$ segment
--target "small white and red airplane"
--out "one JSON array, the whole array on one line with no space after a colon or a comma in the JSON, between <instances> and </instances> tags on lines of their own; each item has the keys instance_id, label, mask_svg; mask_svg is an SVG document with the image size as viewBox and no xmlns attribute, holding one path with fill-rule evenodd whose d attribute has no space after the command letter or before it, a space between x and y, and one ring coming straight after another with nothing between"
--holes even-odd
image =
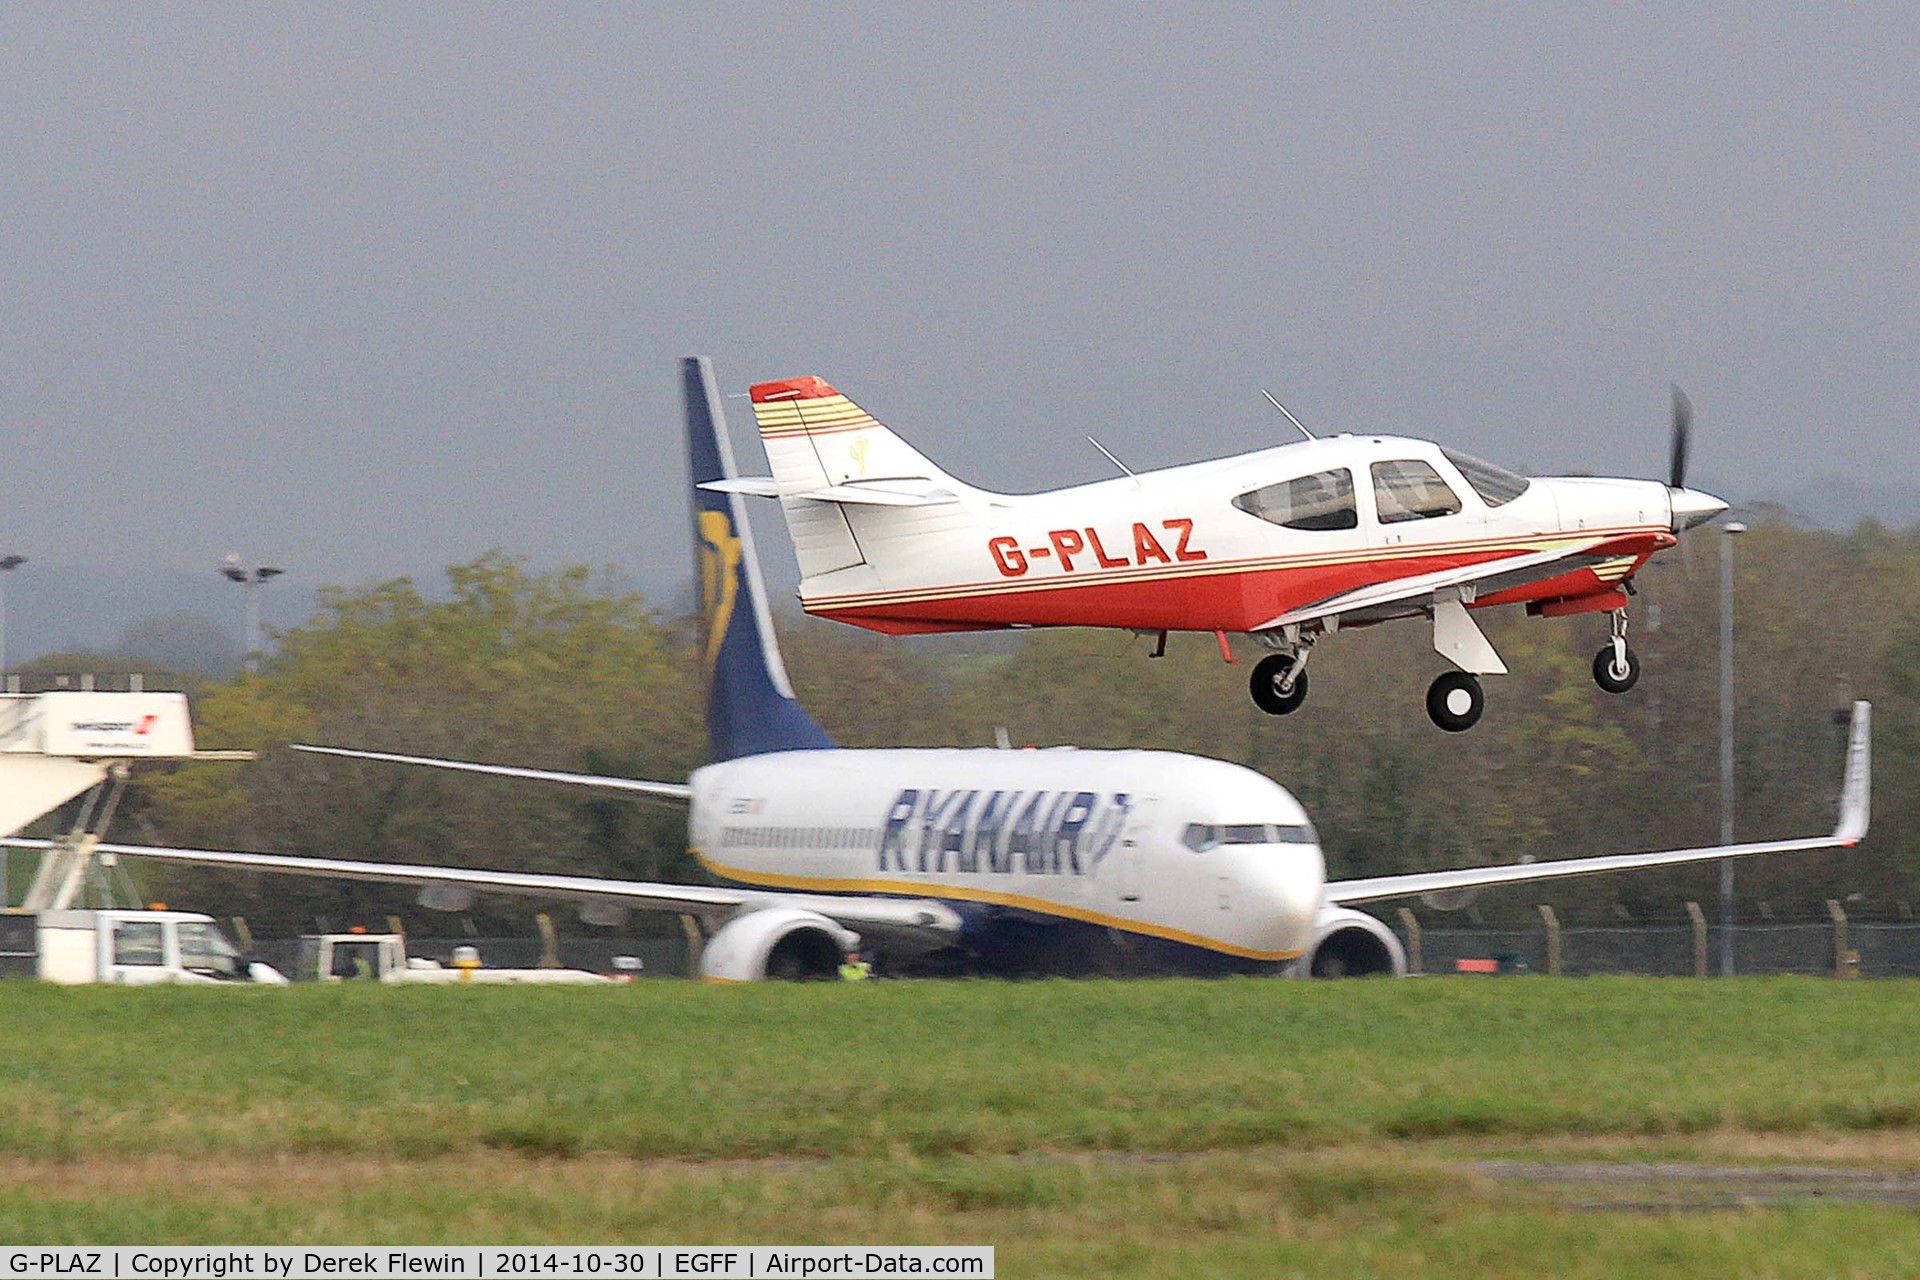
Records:
<instances>
[{"instance_id":1,"label":"small white and red airplane","mask_svg":"<svg viewBox=\"0 0 1920 1280\"><path fill-rule=\"evenodd\" d=\"M1496 605L1522 605L1535 616L1609 612L1613 638L1594 658L1593 675L1601 689L1622 693L1637 682L1641 666L1625 638L1632 577L1654 552L1675 544L1679 533L1726 510L1726 502L1683 485L1692 409L1676 386L1669 482L1605 478L1529 479L1429 441L1380 434L1316 438L1288 415L1305 438L1275 448L1030 495L989 493L954 479L818 376L755 384L750 395L773 476L718 482L708 488L779 498L801 569L800 601L812 614L894 634L1020 627L1088 626L1157 634L1161 654L1170 631L1213 632L1231 662L1229 635L1248 635L1270 652L1251 670L1251 696L1276 716L1298 709L1308 692L1306 665L1318 640L1339 630L1412 616L1431 619L1435 651L1455 666L1431 682L1426 709L1449 732L1470 729L1485 709L1479 676L1507 671L1471 614Z\"/></svg>"}]
</instances>

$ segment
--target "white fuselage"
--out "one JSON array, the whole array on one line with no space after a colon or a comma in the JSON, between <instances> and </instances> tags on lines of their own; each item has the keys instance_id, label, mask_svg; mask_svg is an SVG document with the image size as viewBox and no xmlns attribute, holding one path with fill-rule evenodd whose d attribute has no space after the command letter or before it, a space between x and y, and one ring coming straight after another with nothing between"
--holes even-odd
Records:
<instances>
[{"instance_id":1,"label":"white fuselage","mask_svg":"<svg viewBox=\"0 0 1920 1280\"><path fill-rule=\"evenodd\" d=\"M1261 630L1317 602L1432 573L1512 563L1513 576L1481 593L1501 603L1606 593L1658 547L1671 544L1674 513L1667 486L1643 480L1535 479L1518 497L1492 505L1434 442L1388 436L1341 436L1029 496L995 495L957 485L953 502L905 508L787 501L788 518L802 553L812 545L801 536L822 520L846 521L865 561L825 572L804 553L802 596L808 611L886 631L938 630L1013 623L1246 632ZM1337 527L1289 527L1249 510L1246 502L1264 488L1314 476L1331 476L1352 490L1351 515ZM1421 464L1444 485L1456 509L1438 516L1410 517L1377 491L1374 468Z\"/></svg>"},{"instance_id":2,"label":"white fuselage","mask_svg":"<svg viewBox=\"0 0 1920 1280\"><path fill-rule=\"evenodd\" d=\"M901 894L1055 917L1189 945L1245 960L1285 962L1310 943L1324 886L1324 860L1306 814L1289 792L1256 772L1224 762L1174 752L1057 749L839 750L772 753L707 765L694 773L690 829L694 854L714 873L751 886L824 893Z\"/></svg>"}]
</instances>

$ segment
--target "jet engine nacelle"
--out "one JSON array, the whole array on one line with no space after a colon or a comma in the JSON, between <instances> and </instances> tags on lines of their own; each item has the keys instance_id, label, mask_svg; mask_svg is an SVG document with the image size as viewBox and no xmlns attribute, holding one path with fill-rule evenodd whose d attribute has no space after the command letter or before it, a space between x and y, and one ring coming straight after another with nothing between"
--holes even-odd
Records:
<instances>
[{"instance_id":1,"label":"jet engine nacelle","mask_svg":"<svg viewBox=\"0 0 1920 1280\"><path fill-rule=\"evenodd\" d=\"M774 907L746 912L731 919L708 939L703 950L700 971L704 978L725 981L834 979L847 954L859 945L859 936L817 912L791 907Z\"/></svg>"},{"instance_id":2,"label":"jet engine nacelle","mask_svg":"<svg viewBox=\"0 0 1920 1280\"><path fill-rule=\"evenodd\" d=\"M1405 952L1397 936L1388 926L1373 916L1347 908L1324 906L1318 916L1313 942L1291 969L1291 976L1321 978L1376 976L1404 976L1407 971Z\"/></svg>"}]
</instances>

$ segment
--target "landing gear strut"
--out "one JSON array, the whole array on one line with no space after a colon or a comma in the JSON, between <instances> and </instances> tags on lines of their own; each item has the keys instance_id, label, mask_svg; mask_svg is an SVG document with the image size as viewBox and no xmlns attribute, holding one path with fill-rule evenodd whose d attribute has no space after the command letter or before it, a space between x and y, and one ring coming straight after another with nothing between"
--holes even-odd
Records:
<instances>
[{"instance_id":1,"label":"landing gear strut","mask_svg":"<svg viewBox=\"0 0 1920 1280\"><path fill-rule=\"evenodd\" d=\"M1477 723L1484 712L1485 698L1481 683L1473 674L1461 671L1448 671L1435 678L1428 690L1426 701L1428 713L1435 725L1448 732L1463 732Z\"/></svg>"},{"instance_id":2,"label":"landing gear strut","mask_svg":"<svg viewBox=\"0 0 1920 1280\"><path fill-rule=\"evenodd\" d=\"M1604 691L1615 694L1623 693L1635 686L1641 674L1641 663L1626 642L1627 616L1623 608L1611 612L1611 642L1595 655L1592 670L1595 683Z\"/></svg>"}]
</instances>

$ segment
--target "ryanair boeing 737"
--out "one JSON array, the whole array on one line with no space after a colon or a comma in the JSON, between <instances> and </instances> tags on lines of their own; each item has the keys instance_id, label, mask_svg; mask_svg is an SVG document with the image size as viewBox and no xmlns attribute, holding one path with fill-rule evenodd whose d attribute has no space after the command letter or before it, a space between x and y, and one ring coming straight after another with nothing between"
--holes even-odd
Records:
<instances>
[{"instance_id":1,"label":"ryanair boeing 737","mask_svg":"<svg viewBox=\"0 0 1920 1280\"><path fill-rule=\"evenodd\" d=\"M839 749L795 700L779 655L748 527L737 494L705 487L735 477L730 444L709 363L688 358L683 373L712 759L683 785L327 747L300 750L562 784L687 804L691 850L724 887L107 844L102 851L155 859L421 886L424 900L445 906L484 891L577 902L589 921L629 908L693 914L707 925L700 971L712 980L829 977L857 945L889 973L1289 973L1320 976L1404 972L1402 950L1392 930L1350 904L1496 884L1853 844L1868 828L1868 708L1856 704L1839 828L1827 837L1329 882L1315 831L1301 805L1279 784L1239 764L1152 750Z\"/></svg>"}]
</instances>

